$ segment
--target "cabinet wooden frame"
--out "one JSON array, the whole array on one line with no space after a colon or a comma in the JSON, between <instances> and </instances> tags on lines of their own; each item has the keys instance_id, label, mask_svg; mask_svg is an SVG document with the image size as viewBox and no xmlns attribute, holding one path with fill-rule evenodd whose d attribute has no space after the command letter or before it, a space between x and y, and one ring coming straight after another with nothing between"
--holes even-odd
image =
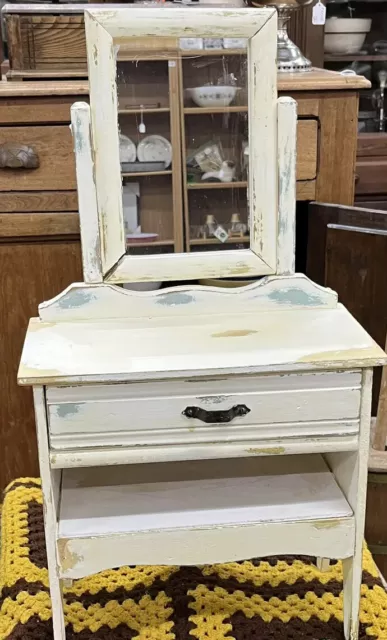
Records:
<instances>
[{"instance_id":1,"label":"cabinet wooden frame","mask_svg":"<svg viewBox=\"0 0 387 640\"><path fill-rule=\"evenodd\" d=\"M278 173L277 138L276 40L277 20L275 9L220 9L177 7L146 8L134 6L121 9L85 9L85 21L90 87L91 123L89 127L86 105L83 110L78 106L73 110L72 121L75 143L84 261L86 281L120 283L132 281L181 280L209 277L234 277L276 274L277 265ZM231 35L248 39L249 166L250 249L185 254L133 256L126 254L122 204L122 191L119 152L119 136L116 73L116 60L120 47L129 44L131 38L222 37Z\"/></svg>"}]
</instances>

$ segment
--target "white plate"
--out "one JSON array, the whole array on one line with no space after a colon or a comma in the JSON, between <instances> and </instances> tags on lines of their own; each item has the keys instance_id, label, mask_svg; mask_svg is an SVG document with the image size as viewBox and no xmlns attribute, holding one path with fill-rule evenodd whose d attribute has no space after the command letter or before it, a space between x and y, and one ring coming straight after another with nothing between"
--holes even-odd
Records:
<instances>
[{"instance_id":1,"label":"white plate","mask_svg":"<svg viewBox=\"0 0 387 640\"><path fill-rule=\"evenodd\" d=\"M160 135L151 135L142 139L137 148L137 157L140 162L152 162L163 161L166 169L170 166L172 159L172 147L169 141Z\"/></svg>"},{"instance_id":2,"label":"white plate","mask_svg":"<svg viewBox=\"0 0 387 640\"><path fill-rule=\"evenodd\" d=\"M119 134L119 142L120 146L119 149L120 163L127 163L136 161L136 146L130 138L122 134Z\"/></svg>"}]
</instances>

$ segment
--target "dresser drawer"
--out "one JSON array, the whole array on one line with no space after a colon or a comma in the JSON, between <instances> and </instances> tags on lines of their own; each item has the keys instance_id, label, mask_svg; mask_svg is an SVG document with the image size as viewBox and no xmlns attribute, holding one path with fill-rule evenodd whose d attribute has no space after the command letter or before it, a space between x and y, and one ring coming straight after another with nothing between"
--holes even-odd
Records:
<instances>
[{"instance_id":1,"label":"dresser drawer","mask_svg":"<svg viewBox=\"0 0 387 640\"><path fill-rule=\"evenodd\" d=\"M296 179L299 181L315 179L317 174L318 131L318 123L316 119L299 119L297 123L297 156Z\"/></svg>"},{"instance_id":2,"label":"dresser drawer","mask_svg":"<svg viewBox=\"0 0 387 640\"><path fill-rule=\"evenodd\" d=\"M0 168L0 191L34 191L39 190L46 191L59 190L63 191L76 189L74 152L71 133L68 125L50 126L32 126L0 127L0 148L1 158L5 157L1 145L7 144L5 153L9 153L9 145L12 144L12 148L16 149L21 146L30 148L37 158L39 164L38 168L30 167L27 155L24 155L24 166L16 168Z\"/></svg>"},{"instance_id":3,"label":"dresser drawer","mask_svg":"<svg viewBox=\"0 0 387 640\"><path fill-rule=\"evenodd\" d=\"M292 436L352 434L357 433L359 424L361 372L348 372L242 377L198 382L194 381L163 382L63 388L48 388L46 394L51 447L55 449L69 449L98 446L131 446L161 444L180 444L249 441ZM220 421L231 417L230 410L237 406L245 407L245 415L237 415L227 422ZM193 413L198 413L200 417L186 417Z\"/></svg>"},{"instance_id":4,"label":"dresser drawer","mask_svg":"<svg viewBox=\"0 0 387 640\"><path fill-rule=\"evenodd\" d=\"M358 159L356 164L355 187L355 192L357 195L366 194L382 194L387 193L387 158L368 158L366 159Z\"/></svg>"}]
</instances>

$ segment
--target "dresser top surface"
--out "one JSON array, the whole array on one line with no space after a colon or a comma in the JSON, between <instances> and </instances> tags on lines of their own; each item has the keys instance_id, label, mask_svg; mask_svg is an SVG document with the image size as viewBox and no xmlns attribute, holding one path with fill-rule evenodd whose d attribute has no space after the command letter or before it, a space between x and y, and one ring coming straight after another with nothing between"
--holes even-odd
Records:
<instances>
[{"instance_id":1,"label":"dresser top surface","mask_svg":"<svg viewBox=\"0 0 387 640\"><path fill-rule=\"evenodd\" d=\"M332 309L263 311L260 315L251 314L217 315L186 318L176 317L147 319L62 322L43 322L38 319L31 319L24 347L17 380L23 385L42 384L48 385L121 382L186 377L252 374L257 373L379 366L386 362L386 355L343 306Z\"/></svg>"}]
</instances>

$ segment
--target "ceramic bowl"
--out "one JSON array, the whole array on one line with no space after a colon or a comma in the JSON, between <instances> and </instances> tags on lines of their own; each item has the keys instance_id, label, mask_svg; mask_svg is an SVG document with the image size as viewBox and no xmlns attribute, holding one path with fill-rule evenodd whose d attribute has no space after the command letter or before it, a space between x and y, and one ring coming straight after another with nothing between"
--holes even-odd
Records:
<instances>
[{"instance_id":1,"label":"ceramic bowl","mask_svg":"<svg viewBox=\"0 0 387 640\"><path fill-rule=\"evenodd\" d=\"M144 233L138 232L140 233L131 234L127 234L126 237L126 241L127 245L133 244L144 243L148 243L155 242L158 238L158 234L156 233Z\"/></svg>"},{"instance_id":2,"label":"ceramic bowl","mask_svg":"<svg viewBox=\"0 0 387 640\"><path fill-rule=\"evenodd\" d=\"M324 40L324 50L326 53L349 54L355 53L362 49L367 33L371 30L372 19L338 18L329 18L326 22Z\"/></svg>"},{"instance_id":3,"label":"ceramic bowl","mask_svg":"<svg viewBox=\"0 0 387 640\"><path fill-rule=\"evenodd\" d=\"M237 280L233 279L229 279L225 278L226 279L203 279L199 280L199 284L203 286L215 287L226 288L232 288L243 287L251 284L257 280L255 279Z\"/></svg>"},{"instance_id":4,"label":"ceramic bowl","mask_svg":"<svg viewBox=\"0 0 387 640\"><path fill-rule=\"evenodd\" d=\"M188 89L188 94L195 104L201 107L206 108L229 106L234 100L239 89L238 87L230 86L203 86L194 88Z\"/></svg>"},{"instance_id":5,"label":"ceramic bowl","mask_svg":"<svg viewBox=\"0 0 387 640\"><path fill-rule=\"evenodd\" d=\"M142 291L144 292L149 291L159 290L162 284L161 280L160 282L154 281L156 282L141 282L125 283L123 286L124 289L136 291Z\"/></svg>"}]
</instances>

